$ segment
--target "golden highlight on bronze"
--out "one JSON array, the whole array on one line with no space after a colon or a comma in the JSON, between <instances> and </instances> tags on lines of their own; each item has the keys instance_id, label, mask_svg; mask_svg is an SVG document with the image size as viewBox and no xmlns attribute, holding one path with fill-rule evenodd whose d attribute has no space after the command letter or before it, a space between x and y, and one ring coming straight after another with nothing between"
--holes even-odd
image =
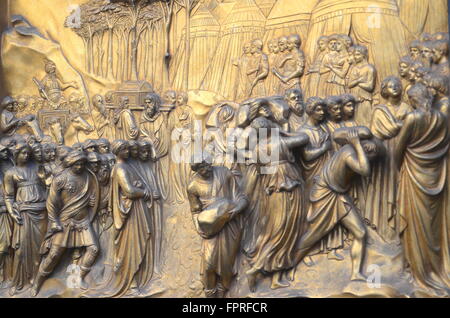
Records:
<instances>
[{"instance_id":1,"label":"golden highlight on bronze","mask_svg":"<svg viewBox=\"0 0 450 318\"><path fill-rule=\"evenodd\" d=\"M0 298L109 297L237 298L258 297L450 297L450 132L449 128L450 86L448 5L446 0L77 0L41 0L31 7L28 0L5 1L8 10L1 10L0 115Z\"/></svg>"}]
</instances>

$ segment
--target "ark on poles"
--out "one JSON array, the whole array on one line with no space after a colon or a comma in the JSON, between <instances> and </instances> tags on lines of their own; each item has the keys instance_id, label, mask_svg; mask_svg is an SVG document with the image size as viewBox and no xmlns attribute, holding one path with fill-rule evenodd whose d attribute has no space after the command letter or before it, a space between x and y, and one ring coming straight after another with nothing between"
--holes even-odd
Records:
<instances>
[{"instance_id":1,"label":"ark on poles","mask_svg":"<svg viewBox=\"0 0 450 318\"><path fill-rule=\"evenodd\" d=\"M238 68L232 62L241 57L244 43L252 40L258 38L262 39L264 33L265 17L257 5L254 0L240 0L235 3L226 20L221 28L220 37L214 56L205 73L201 88L221 95L228 99L233 99L236 89L235 85L238 78Z\"/></svg>"},{"instance_id":2,"label":"ark on poles","mask_svg":"<svg viewBox=\"0 0 450 318\"><path fill-rule=\"evenodd\" d=\"M190 26L190 45L189 76L188 89L199 89L203 75L211 60L215 51L218 41L220 28L219 24L204 3L201 3L191 17ZM185 89L183 81L185 77L185 63L186 56L185 52L186 44L185 38L186 32L184 31L179 42L175 55L170 67L171 73L171 87L177 90L181 90Z\"/></svg>"}]
</instances>

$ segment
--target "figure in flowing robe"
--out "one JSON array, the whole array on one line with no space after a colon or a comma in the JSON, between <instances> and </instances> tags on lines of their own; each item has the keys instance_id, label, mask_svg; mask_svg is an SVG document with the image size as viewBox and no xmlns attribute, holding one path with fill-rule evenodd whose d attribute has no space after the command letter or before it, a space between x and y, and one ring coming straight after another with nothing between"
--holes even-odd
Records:
<instances>
[{"instance_id":1,"label":"figure in flowing robe","mask_svg":"<svg viewBox=\"0 0 450 318\"><path fill-rule=\"evenodd\" d=\"M243 49L243 53L241 57L237 60L233 62L233 65L237 67L238 70L235 88L234 90L235 100L242 100L248 98L248 94L251 83L248 74L249 64L252 57L251 48L251 43L249 42L244 44Z\"/></svg>"},{"instance_id":2,"label":"figure in flowing robe","mask_svg":"<svg viewBox=\"0 0 450 318\"><path fill-rule=\"evenodd\" d=\"M129 101L129 97L122 97L119 107L119 109L114 116L114 124L116 128L116 132L115 137L116 139L131 140L136 140L139 136L139 129L135 117L130 109L128 109Z\"/></svg>"},{"instance_id":3,"label":"figure in flowing robe","mask_svg":"<svg viewBox=\"0 0 450 318\"><path fill-rule=\"evenodd\" d=\"M252 127L258 131L259 143L255 150L258 155L258 169L265 174L262 178L262 190L264 194L261 197L260 209L264 211L265 218L262 222L262 228L259 233L254 248L247 254L250 267L246 272L250 289L253 293L256 288L256 278L259 273L273 274L271 288L273 289L290 286L282 281L282 274L295 267L295 252L294 248L297 240L305 229L305 205L303 193L304 183L298 167L295 163L295 159L292 150L306 145L309 140L306 134L297 134L287 137L282 135L271 137L273 126L269 120L263 117L259 117L252 122ZM266 129L267 137L262 136L261 129ZM264 157L270 153L270 158ZM273 159L272 156L279 156Z\"/></svg>"},{"instance_id":4,"label":"figure in flowing robe","mask_svg":"<svg viewBox=\"0 0 450 318\"><path fill-rule=\"evenodd\" d=\"M113 271L106 282L87 292L87 296L120 297L131 293L135 295L145 293L153 274L153 235L152 231L153 227L152 214L149 210L152 200L152 190L146 187L146 182L137 174L135 169L128 163L129 155L129 149L128 142L124 140L115 140L112 144L112 151L117 157L117 163L114 167L111 176L111 183L110 206L112 210L115 231L114 242L114 266Z\"/></svg>"},{"instance_id":5,"label":"figure in flowing robe","mask_svg":"<svg viewBox=\"0 0 450 318\"><path fill-rule=\"evenodd\" d=\"M354 238L351 249L352 261L352 271L351 280L367 281L366 277L361 273L365 252L367 230L351 197L348 193L354 176L359 174L366 176L370 174L370 161L374 160L380 151L376 143L371 140L361 141L360 129L354 128L341 128L340 130L347 136L341 139L346 139L348 143L339 149L326 164L315 182L309 197L311 202L307 216L309 226L307 232L302 235L297 244L296 261L300 262L316 244L339 224L343 226L353 234ZM366 130L366 138L371 137L370 131Z\"/></svg>"},{"instance_id":6,"label":"figure in flowing robe","mask_svg":"<svg viewBox=\"0 0 450 318\"><path fill-rule=\"evenodd\" d=\"M384 143L386 151L386 155L379 158L377 162L374 162L371 175L368 180L368 186L365 211L361 211L364 217L376 226L377 233L386 240L393 240L398 234L399 226L401 221L397 212L396 203L396 192L398 176L398 170L393 160L393 152L398 141L396 137L400 131L405 117L412 109L409 105L401 101L403 93L402 85L400 79L396 77L388 77L381 83L381 95L387 102L386 104L378 105L374 108L370 129L374 136Z\"/></svg>"},{"instance_id":7,"label":"figure in flowing robe","mask_svg":"<svg viewBox=\"0 0 450 318\"><path fill-rule=\"evenodd\" d=\"M6 265L6 260L11 261L11 248L13 229L13 220L11 216L8 212L5 201L4 189L3 186L0 186L0 286L2 286L6 281L10 279L10 275L7 270ZM9 151L7 147L0 143L0 180L4 181L4 176L5 172L12 168L12 164L9 157Z\"/></svg>"},{"instance_id":8,"label":"figure in flowing robe","mask_svg":"<svg viewBox=\"0 0 450 318\"><path fill-rule=\"evenodd\" d=\"M142 137L147 139L152 143L155 154L153 167L157 181L159 191L163 200L167 200L170 196L168 192L170 188L168 184L169 180L168 179L169 161L170 131L167 126L168 124L167 116L160 111L160 100L158 95L154 94L150 94L146 96L145 103L145 108L141 117L140 128Z\"/></svg>"},{"instance_id":9,"label":"figure in flowing robe","mask_svg":"<svg viewBox=\"0 0 450 318\"><path fill-rule=\"evenodd\" d=\"M349 70L350 65L349 64L348 53L346 49L345 42L343 38L337 35L330 35L329 40L330 52L323 58L321 69L321 75L327 74L325 86L321 92L324 97L336 95L340 95L345 93L345 79Z\"/></svg>"},{"instance_id":10,"label":"figure in flowing robe","mask_svg":"<svg viewBox=\"0 0 450 318\"><path fill-rule=\"evenodd\" d=\"M297 132L305 134L309 137L309 144L305 147L301 148L301 164L303 176L305 183L305 193L309 194L312 187L314 178L318 175L330 157L331 142L329 134L326 128L322 125L326 118L326 101L318 97L312 97L307 100L306 107L306 112L308 116L307 122Z\"/></svg>"},{"instance_id":11,"label":"figure in flowing robe","mask_svg":"<svg viewBox=\"0 0 450 318\"><path fill-rule=\"evenodd\" d=\"M442 292L447 293L450 284L441 255L441 231L442 213L447 210L442 208L443 200L447 182L447 159L449 147L448 117L436 109L431 108L431 99L425 86L418 84L409 89L408 95L411 105L415 110L405 117L403 127L400 132L394 156L395 162L400 169L397 197L397 205L399 214L405 221L400 230L405 259L417 284L423 288L433 290L437 293Z\"/></svg>"},{"instance_id":12,"label":"figure in flowing robe","mask_svg":"<svg viewBox=\"0 0 450 318\"><path fill-rule=\"evenodd\" d=\"M224 167L214 167L204 158L200 163L193 163L192 168L195 173L190 181L187 191L194 224L197 231L203 239L202 244L201 274L203 278L206 297L222 297L230 287L233 278L237 273L236 257L240 247L242 231L242 219L240 214L244 210L248 203L247 197L242 192L232 172ZM222 216L224 225L210 233L205 233L201 220L201 213L211 209L225 209Z\"/></svg>"},{"instance_id":13,"label":"figure in flowing robe","mask_svg":"<svg viewBox=\"0 0 450 318\"><path fill-rule=\"evenodd\" d=\"M272 96L278 94L277 87L278 83L279 85L279 80L275 75L272 70L278 63L277 61L279 58L279 52L278 39L271 39L273 40L269 41L268 46L269 51L268 58L269 70L268 75L265 81L266 90L267 96Z\"/></svg>"},{"instance_id":14,"label":"figure in flowing robe","mask_svg":"<svg viewBox=\"0 0 450 318\"><path fill-rule=\"evenodd\" d=\"M344 127L342 120L342 99L338 96L331 96L326 99L327 109L327 119L324 125L326 128L328 133L331 137L331 146L330 155L332 155L340 149L340 146L335 142L333 138L333 134L336 129ZM328 254L328 259L343 260L343 256L337 253L337 249L342 249L344 246L344 242L346 235L344 228L342 226L338 225L328 234L326 238L321 241L321 246L320 250Z\"/></svg>"},{"instance_id":15,"label":"figure in flowing robe","mask_svg":"<svg viewBox=\"0 0 450 318\"><path fill-rule=\"evenodd\" d=\"M284 55L282 59L278 64L282 71L280 72L276 69L274 69L274 73L280 80L280 86L282 91L293 89L301 89L300 79L303 75L305 66L305 59L303 51L300 49L301 43L301 38L297 35L289 35L287 43L288 53Z\"/></svg>"},{"instance_id":16,"label":"figure in flowing robe","mask_svg":"<svg viewBox=\"0 0 450 318\"><path fill-rule=\"evenodd\" d=\"M112 168L108 158L105 154L100 154L100 166L98 171L96 174L99 185L99 201L96 215L92 223L95 231L97 233L100 249L99 259L98 259L97 263L101 263L101 269L99 275L101 280L102 279L109 277L113 267L114 236L113 218L109 204L110 200L110 187L111 189L110 177Z\"/></svg>"},{"instance_id":17,"label":"figure in flowing robe","mask_svg":"<svg viewBox=\"0 0 450 318\"><path fill-rule=\"evenodd\" d=\"M14 251L13 269L14 268L12 287L9 294L14 295L16 291L20 291L26 286L30 284L38 269L40 256L39 252L40 246L44 238L47 227L46 202L46 188L40 176L41 174L38 165L31 161L31 151L28 145L18 142L13 151L15 166L5 172L3 181L4 185L5 203L8 211L15 223L12 240L12 247Z\"/></svg>"},{"instance_id":18,"label":"figure in flowing robe","mask_svg":"<svg viewBox=\"0 0 450 318\"><path fill-rule=\"evenodd\" d=\"M114 139L114 132L112 128L104 101L103 96L96 94L92 99L92 106L93 104L92 112L92 116L94 124L96 128L97 133L100 138L110 139Z\"/></svg>"},{"instance_id":19,"label":"figure in flowing robe","mask_svg":"<svg viewBox=\"0 0 450 318\"><path fill-rule=\"evenodd\" d=\"M163 234L163 205L159 189L158 180L154 173L154 164L153 160L155 157L155 151L151 142L147 140L143 140L138 143L139 151L139 159L136 163L137 172L145 182L147 187L152 190L153 202L149 209L150 213L152 213L153 227L153 237L154 273L157 275L162 275L161 260L162 238Z\"/></svg>"},{"instance_id":20,"label":"figure in flowing robe","mask_svg":"<svg viewBox=\"0 0 450 318\"><path fill-rule=\"evenodd\" d=\"M312 97L319 96L319 89L321 76L320 71L320 67L325 56L328 52L328 44L329 38L326 36L321 36L317 42L318 50L316 54L315 53L315 58L312 64L306 74L305 89L305 95L307 98Z\"/></svg>"},{"instance_id":21,"label":"figure in flowing robe","mask_svg":"<svg viewBox=\"0 0 450 318\"><path fill-rule=\"evenodd\" d=\"M252 56L250 57L248 66L247 73L249 80L249 90L246 97L248 98L253 97L261 97L266 96L266 92L264 80L267 78L269 71L269 64L268 60L267 55L262 52L263 44L262 40L258 39L254 39L251 44L251 50Z\"/></svg>"},{"instance_id":22,"label":"figure in flowing robe","mask_svg":"<svg viewBox=\"0 0 450 318\"><path fill-rule=\"evenodd\" d=\"M179 93L177 99L177 107L169 114L168 125L171 138L171 142L169 168L169 192L172 196L170 202L174 202L180 204L186 201L186 188L191 174L190 163L193 145L194 122L195 120L193 110L188 104L188 97L186 93Z\"/></svg>"},{"instance_id":23,"label":"figure in flowing robe","mask_svg":"<svg viewBox=\"0 0 450 318\"><path fill-rule=\"evenodd\" d=\"M353 65L348 75L348 79L347 86L351 94L356 97L358 104L356 108L355 121L362 126L369 126L372 115L372 95L375 87L376 71L374 66L368 63L368 51L366 47L357 45L353 47L352 56Z\"/></svg>"}]
</instances>

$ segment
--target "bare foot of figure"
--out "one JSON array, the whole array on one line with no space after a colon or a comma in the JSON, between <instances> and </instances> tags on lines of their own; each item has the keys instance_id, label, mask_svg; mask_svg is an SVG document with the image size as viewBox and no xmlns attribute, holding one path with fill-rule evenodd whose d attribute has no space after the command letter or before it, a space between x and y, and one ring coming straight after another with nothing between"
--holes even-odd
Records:
<instances>
[{"instance_id":1,"label":"bare foot of figure","mask_svg":"<svg viewBox=\"0 0 450 318\"><path fill-rule=\"evenodd\" d=\"M256 290L256 284L257 272L255 272L251 269L246 272L246 273L249 289L253 294Z\"/></svg>"},{"instance_id":2,"label":"bare foot of figure","mask_svg":"<svg viewBox=\"0 0 450 318\"><path fill-rule=\"evenodd\" d=\"M333 260L341 261L344 260L344 257L336 252L338 251L334 249L329 252L328 251L327 257L328 259Z\"/></svg>"},{"instance_id":3,"label":"bare foot of figure","mask_svg":"<svg viewBox=\"0 0 450 318\"><path fill-rule=\"evenodd\" d=\"M351 281L367 281L367 277L366 277L360 273L359 272L357 273L353 273L351 277Z\"/></svg>"},{"instance_id":4,"label":"bare foot of figure","mask_svg":"<svg viewBox=\"0 0 450 318\"><path fill-rule=\"evenodd\" d=\"M271 289L285 288L290 286L290 284L288 283L283 283L281 280L281 272L277 272L273 274L272 278Z\"/></svg>"},{"instance_id":5,"label":"bare foot of figure","mask_svg":"<svg viewBox=\"0 0 450 318\"><path fill-rule=\"evenodd\" d=\"M289 270L286 274L287 280L292 282L293 281L294 281L296 271L296 267L293 267L293 268Z\"/></svg>"},{"instance_id":6,"label":"bare foot of figure","mask_svg":"<svg viewBox=\"0 0 450 318\"><path fill-rule=\"evenodd\" d=\"M308 267L310 267L316 264L314 262L313 260L310 256L306 256L303 260L304 264Z\"/></svg>"}]
</instances>

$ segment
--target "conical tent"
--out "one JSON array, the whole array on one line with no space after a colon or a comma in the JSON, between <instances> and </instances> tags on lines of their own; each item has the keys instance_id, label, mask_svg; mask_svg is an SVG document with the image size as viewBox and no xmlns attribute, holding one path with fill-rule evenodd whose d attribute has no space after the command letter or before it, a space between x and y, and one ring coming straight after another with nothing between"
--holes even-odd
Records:
<instances>
[{"instance_id":1,"label":"conical tent","mask_svg":"<svg viewBox=\"0 0 450 318\"><path fill-rule=\"evenodd\" d=\"M233 61L241 57L243 44L256 38L262 38L264 30L265 18L262 12L253 0L239 0L234 6L221 29L220 38L214 57L208 67L200 88L217 93L229 99L234 99L235 87L238 76L238 71L237 67L233 65Z\"/></svg>"},{"instance_id":2,"label":"conical tent","mask_svg":"<svg viewBox=\"0 0 450 318\"><path fill-rule=\"evenodd\" d=\"M208 6L208 8L213 15L219 23L220 24L222 25L225 21L228 16L234 5L239 0L211 0Z\"/></svg>"},{"instance_id":3,"label":"conical tent","mask_svg":"<svg viewBox=\"0 0 450 318\"><path fill-rule=\"evenodd\" d=\"M307 34L312 11L318 0L309 0L305 1L291 0L278 0L273 7L267 19L266 26L266 30L264 38L264 42L266 43L271 39L285 35L294 34L299 34L303 40Z\"/></svg>"},{"instance_id":4,"label":"conical tent","mask_svg":"<svg viewBox=\"0 0 450 318\"><path fill-rule=\"evenodd\" d=\"M277 1L278 0L255 0L255 2L261 10L263 14L267 17L271 11Z\"/></svg>"},{"instance_id":5,"label":"conical tent","mask_svg":"<svg viewBox=\"0 0 450 318\"><path fill-rule=\"evenodd\" d=\"M189 72L188 89L199 89L203 75L212 57L218 42L220 27L218 22L204 4L200 5L191 18L190 25L190 47ZM171 74L172 86L174 89L181 90L185 89L183 82L185 75L185 63L186 59L185 48L185 32L183 32L171 66Z\"/></svg>"},{"instance_id":6,"label":"conical tent","mask_svg":"<svg viewBox=\"0 0 450 318\"><path fill-rule=\"evenodd\" d=\"M377 79L379 84L382 78L398 73L398 60L406 53L407 45L407 32L399 17L399 11L395 0L360 0L356 1L348 0L321 0L316 6L312 13L310 26L306 42L304 48L307 60L309 66L315 56L318 38L323 35L329 35L337 33L350 35L356 43L367 46L369 53L369 62L375 65L377 72Z\"/></svg>"},{"instance_id":7,"label":"conical tent","mask_svg":"<svg viewBox=\"0 0 450 318\"><path fill-rule=\"evenodd\" d=\"M419 38L423 32L433 33L438 32L448 32L448 17L445 13L448 9L448 4L447 0L398 0L398 4L400 12L400 18L410 33L410 40Z\"/></svg>"}]
</instances>

